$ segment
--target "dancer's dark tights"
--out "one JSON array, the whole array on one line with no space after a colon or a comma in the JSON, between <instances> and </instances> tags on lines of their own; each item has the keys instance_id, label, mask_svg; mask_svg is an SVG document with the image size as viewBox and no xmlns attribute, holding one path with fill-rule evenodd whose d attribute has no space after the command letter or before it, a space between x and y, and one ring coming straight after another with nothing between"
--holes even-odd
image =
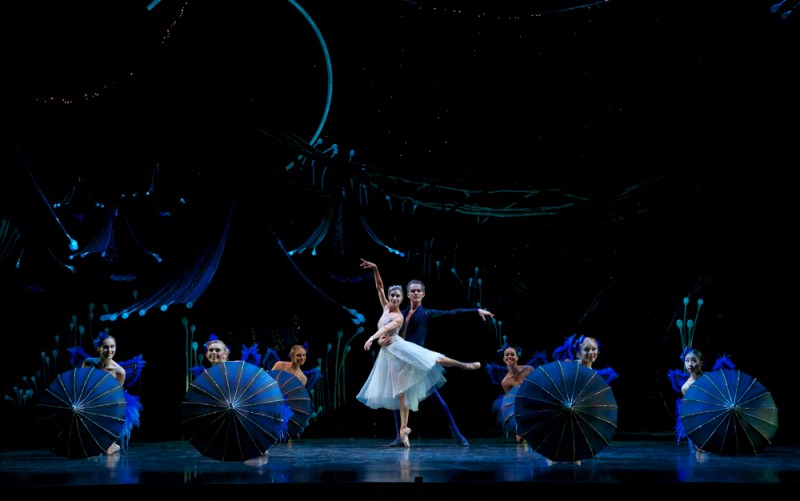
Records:
<instances>
[{"instance_id":1,"label":"dancer's dark tights","mask_svg":"<svg viewBox=\"0 0 800 501\"><path fill-rule=\"evenodd\" d=\"M434 389L433 393L424 401L430 402L436 411L447 423L453 436L456 437L460 436L460 432L453 418L448 406L439 393L437 389ZM394 413L396 429L396 436L397 440L400 440L400 414L398 409Z\"/></svg>"}]
</instances>

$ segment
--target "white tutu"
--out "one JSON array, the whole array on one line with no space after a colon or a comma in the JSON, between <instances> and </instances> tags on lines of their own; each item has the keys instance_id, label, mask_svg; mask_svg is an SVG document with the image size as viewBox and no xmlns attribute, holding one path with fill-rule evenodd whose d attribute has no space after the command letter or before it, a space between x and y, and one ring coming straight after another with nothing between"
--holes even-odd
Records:
<instances>
[{"instance_id":1,"label":"white tutu","mask_svg":"<svg viewBox=\"0 0 800 501\"><path fill-rule=\"evenodd\" d=\"M434 389L441 387L446 381L444 377L444 368L436 363L443 355L408 341L394 334L392 344L380 348L371 372L357 396L358 400L373 409L384 408L392 410L399 409L398 394L405 392L407 408L412 411L417 411L419 403L430 395Z\"/></svg>"}]
</instances>

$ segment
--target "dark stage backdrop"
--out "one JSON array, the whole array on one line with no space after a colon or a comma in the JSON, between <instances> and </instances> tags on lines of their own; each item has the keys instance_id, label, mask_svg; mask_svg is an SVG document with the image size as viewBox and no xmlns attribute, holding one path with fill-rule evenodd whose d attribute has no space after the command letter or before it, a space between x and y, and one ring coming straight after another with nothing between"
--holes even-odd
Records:
<instances>
[{"instance_id":1,"label":"dark stage backdrop","mask_svg":"<svg viewBox=\"0 0 800 501\"><path fill-rule=\"evenodd\" d=\"M362 347L380 314L372 279L358 268L361 257L379 263L386 285L421 278L428 286L427 307L444 309L483 306L497 315L485 326L474 316L434 324L427 346L457 359L501 364L497 350L505 340L523 347L523 358L551 351L574 333L596 336L601 343L598 367L612 367L621 375L611 384L620 407L619 430L631 433L671 433L676 394L667 372L681 367L682 338L675 321L696 321L692 343L705 353L708 366L723 354L770 389L780 410L779 441L797 442L792 355L798 277L796 150L798 18L768 1L608 1L594 4L562 1L385 1L229 2L222 6L162 0L147 11L148 2L15 3L2 18L4 75L0 223L0 315L7 362L2 366L3 420L29 430L34 400L19 404L19 391L40 395L44 382L69 365L69 344L107 329L117 338L119 361L141 354L148 364L131 392L140 396L145 409L133 440L180 438L180 405L187 383L187 344L218 334L240 359L242 347L272 348L284 359L292 342L309 343L308 369L319 367L318 416L306 430L307 436L393 436L391 414L366 408L354 399L374 360ZM491 403L501 392L485 372L449 371L442 392L465 436L500 436ZM424 403L411 426L424 436L446 436L447 428ZM35 433L18 433L7 443L24 442ZM131 316L108 321L101 316L127 311Z\"/></svg>"}]
</instances>

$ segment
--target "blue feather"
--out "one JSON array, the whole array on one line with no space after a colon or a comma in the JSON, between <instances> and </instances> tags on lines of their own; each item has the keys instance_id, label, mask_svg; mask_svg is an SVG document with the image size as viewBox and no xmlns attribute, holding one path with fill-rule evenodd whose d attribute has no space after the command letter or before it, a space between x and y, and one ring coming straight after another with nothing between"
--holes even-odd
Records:
<instances>
[{"instance_id":1,"label":"blue feather","mask_svg":"<svg viewBox=\"0 0 800 501\"><path fill-rule=\"evenodd\" d=\"M684 427L683 426L680 417L682 398L678 398L676 401L676 422L675 427L676 439L678 446L682 440L687 438Z\"/></svg>"},{"instance_id":2,"label":"blue feather","mask_svg":"<svg viewBox=\"0 0 800 501\"><path fill-rule=\"evenodd\" d=\"M263 366L269 369L275 364L273 363L280 361L280 357L276 351L271 348L267 348L266 352L263 358Z\"/></svg>"},{"instance_id":3,"label":"blue feather","mask_svg":"<svg viewBox=\"0 0 800 501\"><path fill-rule=\"evenodd\" d=\"M681 389L683 385L689 378L689 374L682 370L676 369L670 369L668 372L669 379L671 383L674 390L678 393L683 394Z\"/></svg>"},{"instance_id":4,"label":"blue feather","mask_svg":"<svg viewBox=\"0 0 800 501\"><path fill-rule=\"evenodd\" d=\"M256 343L250 347L245 346L247 345L242 345L242 356L241 360L252 364L257 366L261 366L261 355L258 351L258 343Z\"/></svg>"},{"instance_id":5,"label":"blue feather","mask_svg":"<svg viewBox=\"0 0 800 501\"><path fill-rule=\"evenodd\" d=\"M574 359L573 346L576 334L573 335L565 339L564 343L553 351L552 358L555 361L570 361Z\"/></svg>"},{"instance_id":6,"label":"blue feather","mask_svg":"<svg viewBox=\"0 0 800 501\"><path fill-rule=\"evenodd\" d=\"M542 350L535 353L533 357L525 364L531 366L535 368L541 365L548 363L547 356L546 352Z\"/></svg>"},{"instance_id":7,"label":"blue feather","mask_svg":"<svg viewBox=\"0 0 800 501\"><path fill-rule=\"evenodd\" d=\"M193 378L194 379L195 379L201 375L205 370L205 367L201 365L198 365L191 368L190 369L191 374L192 372Z\"/></svg>"},{"instance_id":8,"label":"blue feather","mask_svg":"<svg viewBox=\"0 0 800 501\"><path fill-rule=\"evenodd\" d=\"M731 360L727 354L721 354L717 359L712 369L713 370L725 369L734 370L735 368L735 364Z\"/></svg>"},{"instance_id":9,"label":"blue feather","mask_svg":"<svg viewBox=\"0 0 800 501\"><path fill-rule=\"evenodd\" d=\"M307 382L305 387L309 390L313 388L313 387L321 376L321 371L317 368L316 368L302 372L307 376Z\"/></svg>"},{"instance_id":10,"label":"blue feather","mask_svg":"<svg viewBox=\"0 0 800 501\"><path fill-rule=\"evenodd\" d=\"M142 358L142 354L139 354L131 359L118 364L125 370L126 374L124 385L127 388L135 384L140 378L143 369L146 365L146 363Z\"/></svg>"},{"instance_id":11,"label":"blue feather","mask_svg":"<svg viewBox=\"0 0 800 501\"><path fill-rule=\"evenodd\" d=\"M607 384L619 377L618 373L612 368L608 367L602 369L598 369L597 372L605 381Z\"/></svg>"},{"instance_id":12,"label":"blue feather","mask_svg":"<svg viewBox=\"0 0 800 501\"><path fill-rule=\"evenodd\" d=\"M486 371L489 376L491 380L494 384L501 384L503 378L508 374L508 370L506 366L501 365L493 363L488 363L486 367Z\"/></svg>"},{"instance_id":13,"label":"blue feather","mask_svg":"<svg viewBox=\"0 0 800 501\"><path fill-rule=\"evenodd\" d=\"M74 367L81 367L84 360L90 357L81 346L75 346L67 349L71 354L70 364Z\"/></svg>"}]
</instances>

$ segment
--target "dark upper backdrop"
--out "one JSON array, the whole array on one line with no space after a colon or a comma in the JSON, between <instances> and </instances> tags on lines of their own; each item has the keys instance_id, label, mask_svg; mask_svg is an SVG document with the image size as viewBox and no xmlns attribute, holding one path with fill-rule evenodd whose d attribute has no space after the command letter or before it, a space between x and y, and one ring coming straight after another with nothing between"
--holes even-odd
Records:
<instances>
[{"instance_id":1,"label":"dark upper backdrop","mask_svg":"<svg viewBox=\"0 0 800 501\"><path fill-rule=\"evenodd\" d=\"M723 353L770 389L781 411L781 439L796 440L791 359L798 274L796 168L798 18L771 13L769 1L612 0L593 6L573 1L325 1L210 4L164 0L147 12L147 2L17 2L3 15L3 163L2 332L8 359L1 372L4 395L41 367L40 353L69 337L71 319L95 332L106 327L118 338L120 360L141 353L148 364L135 391L146 405L138 438L174 438L185 384L185 317L201 343L213 332L229 342L237 359L242 344L280 348L295 340L309 343L309 369L320 357L332 373L339 330L344 344L357 330L349 309L365 314L368 334L380 315L371 278L357 267L361 257L379 262L387 285L421 277L429 286L429 308L485 307L498 315L491 326L471 317L437 324L428 346L460 359L499 363L500 335L523 347L523 359L542 349L549 353L574 331L601 339L600 367L614 367L621 377L612 384L620 407L619 428L631 432L670 431L675 398L666 371L680 367L681 338L674 321L684 318L682 299L689 296L688 318L694 319L697 299L703 299L694 339L710 364ZM352 340L342 377L345 396L306 432L321 435L392 435L389 412L368 410L353 399L373 360L361 348L366 332ZM499 434L490 406L500 389L481 373L450 372L443 393L467 436ZM196 285L209 267L215 273L191 310L180 305L114 322L87 319L90 302L116 312L173 284ZM69 259L64 231L86 244L96 234L98 209L86 202L117 208L114 255ZM422 433L445 433L444 425L426 408L411 418ZM283 252L301 246L319 227L328 229L316 248L290 258ZM227 237L218 261L201 259L223 233ZM298 159L302 143L320 139L315 158ZM157 265L143 249L158 252L165 260Z\"/></svg>"}]
</instances>

